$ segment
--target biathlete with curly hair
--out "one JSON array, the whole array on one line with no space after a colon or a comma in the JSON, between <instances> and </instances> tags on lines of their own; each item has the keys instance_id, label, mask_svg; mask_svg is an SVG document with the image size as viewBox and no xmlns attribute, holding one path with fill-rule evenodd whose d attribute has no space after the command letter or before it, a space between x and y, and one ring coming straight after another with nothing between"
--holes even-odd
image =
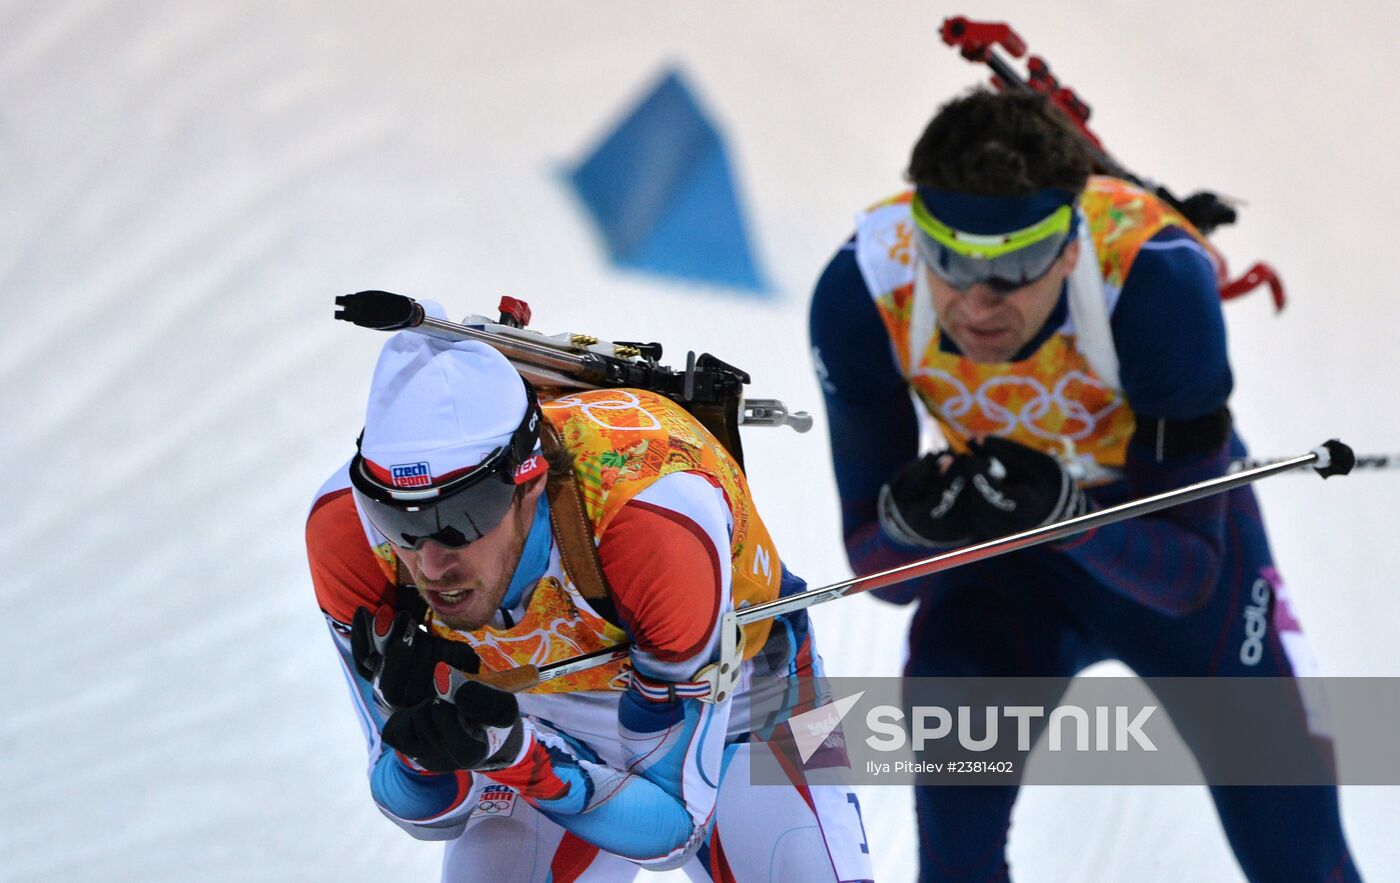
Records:
<instances>
[{"instance_id":1,"label":"biathlete with curly hair","mask_svg":"<svg viewBox=\"0 0 1400 883\"><path fill-rule=\"evenodd\" d=\"M1233 386L1214 264L1200 234L1165 202L1126 182L1096 175L1078 136L1040 96L977 91L944 105L914 147L907 175L914 188L868 208L817 282L809 317L813 354L825 398L848 556L857 574L873 572L945 549L996 537L1218 475L1245 450L1226 407ZM1141 676L1298 676L1313 669L1274 564L1254 494L1245 488L884 590L886 600L920 603L909 637L908 676L1071 676L1098 660L1119 659ZM1213 787L1211 792L1225 832L1247 877L1260 880L1359 880L1342 832L1335 788L1317 787ZM923 880L1006 879L1005 846L1016 786L917 788ZM950 443L947 452L919 456L920 421L913 398ZM1331 754L1319 720L1276 737L1279 741L1315 740L1317 753ZM1191 743L1190 717L1179 707L1173 721Z\"/></svg>"}]
</instances>

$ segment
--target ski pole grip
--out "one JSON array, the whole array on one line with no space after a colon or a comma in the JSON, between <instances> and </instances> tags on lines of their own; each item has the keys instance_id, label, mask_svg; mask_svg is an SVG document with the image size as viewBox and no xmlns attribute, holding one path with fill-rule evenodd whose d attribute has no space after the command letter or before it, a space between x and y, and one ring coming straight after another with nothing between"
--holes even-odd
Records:
<instances>
[{"instance_id":1,"label":"ski pole grip","mask_svg":"<svg viewBox=\"0 0 1400 883\"><path fill-rule=\"evenodd\" d=\"M351 322L357 326L382 330L394 330L416 327L424 320L423 307L410 297L377 290L368 290L335 297L335 303L339 308L334 315L336 319Z\"/></svg>"},{"instance_id":2,"label":"ski pole grip","mask_svg":"<svg viewBox=\"0 0 1400 883\"><path fill-rule=\"evenodd\" d=\"M1356 457L1351 447L1335 439L1331 439L1311 451L1317 456L1317 460L1313 467L1316 472L1325 479L1335 475L1346 475L1356 466Z\"/></svg>"}]
</instances>

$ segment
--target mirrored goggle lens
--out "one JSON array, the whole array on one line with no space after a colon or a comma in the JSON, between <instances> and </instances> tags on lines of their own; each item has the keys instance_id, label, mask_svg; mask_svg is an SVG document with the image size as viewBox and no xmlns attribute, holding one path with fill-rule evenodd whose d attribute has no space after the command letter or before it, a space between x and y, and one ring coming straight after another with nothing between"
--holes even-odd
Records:
<instances>
[{"instance_id":1,"label":"mirrored goggle lens","mask_svg":"<svg viewBox=\"0 0 1400 883\"><path fill-rule=\"evenodd\" d=\"M445 496L429 500L411 507L377 498L380 494L375 488L364 487L368 479L357 470L358 462L352 468L353 488L356 499L375 528L396 546L416 550L429 540L453 548L459 548L482 538L502 521L514 497L516 487L499 472L484 476L482 480L457 489Z\"/></svg>"},{"instance_id":2,"label":"mirrored goggle lens","mask_svg":"<svg viewBox=\"0 0 1400 883\"><path fill-rule=\"evenodd\" d=\"M942 245L919 229L914 234L920 257L940 279L959 290L965 290L978 283L986 285L997 293L1006 294L1037 281L1050 271L1068 243L1069 233L1057 234L1011 252L988 259L959 254Z\"/></svg>"}]
</instances>

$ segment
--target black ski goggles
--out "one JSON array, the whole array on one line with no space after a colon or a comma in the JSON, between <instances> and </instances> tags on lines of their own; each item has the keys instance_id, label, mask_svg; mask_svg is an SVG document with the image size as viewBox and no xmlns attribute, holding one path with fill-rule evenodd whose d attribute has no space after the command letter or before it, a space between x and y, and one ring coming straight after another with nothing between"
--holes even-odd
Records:
<instances>
[{"instance_id":1,"label":"black ski goggles","mask_svg":"<svg viewBox=\"0 0 1400 883\"><path fill-rule=\"evenodd\" d=\"M1043 220L1024 229L996 235L975 235L953 229L932 215L917 196L911 205L915 226L915 244L921 258L934 274L953 288L964 292L975 284L983 284L997 294L1006 295L1037 281L1048 274L1076 234L1078 219L1072 207L1062 206Z\"/></svg>"},{"instance_id":2,"label":"black ski goggles","mask_svg":"<svg viewBox=\"0 0 1400 883\"><path fill-rule=\"evenodd\" d=\"M418 550L429 540L450 548L461 548L482 538L501 523L513 502L517 486L547 471L545 458L533 453L538 442L541 413L533 390L527 382L527 410L509 443L494 450L466 473L437 486L420 488L391 487L375 476L359 449L350 465L350 478L356 501L375 528L397 547Z\"/></svg>"}]
</instances>

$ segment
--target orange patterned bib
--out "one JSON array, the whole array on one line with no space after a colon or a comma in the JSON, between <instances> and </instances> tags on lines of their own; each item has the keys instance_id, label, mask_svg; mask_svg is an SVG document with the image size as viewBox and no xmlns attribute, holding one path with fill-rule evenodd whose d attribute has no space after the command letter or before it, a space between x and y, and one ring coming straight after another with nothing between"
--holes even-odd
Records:
<instances>
[{"instance_id":1,"label":"orange patterned bib","mask_svg":"<svg viewBox=\"0 0 1400 883\"><path fill-rule=\"evenodd\" d=\"M781 583L781 567L772 540L754 508L743 471L718 441L681 407L663 396L640 390L618 389L574 393L542 403L543 414L556 426L564 446L574 457L575 474L596 541L623 506L655 481L674 472L696 472L706 475L721 487L733 522L730 543L733 600L737 607L776 599ZM468 641L480 656L485 669L500 671L526 664L543 665L627 641L624 633L593 610L567 577L555 549L545 576L533 588L523 619L507 630L485 627L465 634L431 618L432 631L443 638ZM530 692L543 693L626 689L628 662L620 661L543 683ZM771 628L771 620L746 626L746 659L761 650ZM388 573L397 569L391 546L376 549Z\"/></svg>"},{"instance_id":2,"label":"orange patterned bib","mask_svg":"<svg viewBox=\"0 0 1400 883\"><path fill-rule=\"evenodd\" d=\"M916 304L916 273L922 270L913 256L909 192L874 205L857 222L858 260L904 374L954 450L965 450L968 439L980 435L997 435L1048 453L1084 458L1110 471L1122 466L1136 420L1121 392L1102 380L1078 346L1072 320L1050 337L1032 356L1020 362L984 364L942 350L940 330L917 334L919 307L931 313L931 305ZM1081 260L1097 260L1105 291L1117 294L1141 246L1169 224L1180 226L1205 243L1186 220L1157 197L1115 178L1093 177L1078 201L1095 254L1081 254Z\"/></svg>"}]
</instances>

